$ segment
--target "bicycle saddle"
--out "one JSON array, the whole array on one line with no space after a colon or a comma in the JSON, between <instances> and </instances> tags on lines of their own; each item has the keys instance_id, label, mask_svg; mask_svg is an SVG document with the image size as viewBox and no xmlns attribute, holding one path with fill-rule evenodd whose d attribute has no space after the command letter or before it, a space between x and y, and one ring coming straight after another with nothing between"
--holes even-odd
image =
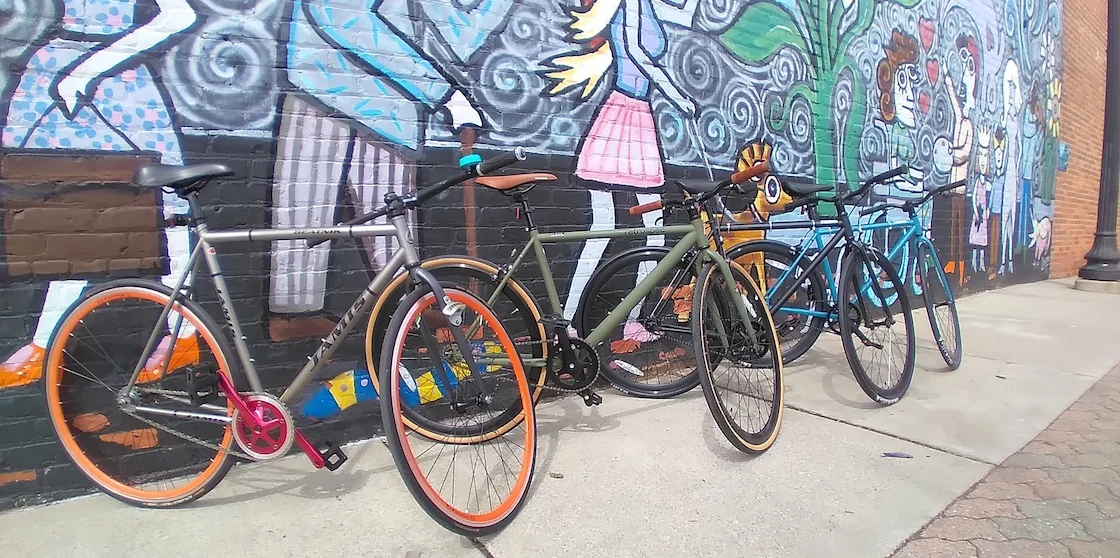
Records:
<instances>
[{"instance_id":1,"label":"bicycle saddle","mask_svg":"<svg viewBox=\"0 0 1120 558\"><path fill-rule=\"evenodd\" d=\"M233 176L234 172L227 165L215 163L205 163L182 166L176 166L153 163L148 163L136 168L133 177L133 183L141 187L156 188L170 188L181 194L200 190L205 181L219 177Z\"/></svg>"},{"instance_id":2,"label":"bicycle saddle","mask_svg":"<svg viewBox=\"0 0 1120 558\"><path fill-rule=\"evenodd\" d=\"M513 189L526 184L532 184L553 181L557 179L555 175L547 173L527 173L525 174L519 174L495 176L485 176L476 178L477 183L495 190L502 191Z\"/></svg>"},{"instance_id":3,"label":"bicycle saddle","mask_svg":"<svg viewBox=\"0 0 1120 558\"><path fill-rule=\"evenodd\" d=\"M819 193L830 192L833 190L833 186L805 183L792 182L787 180L782 180L782 187L787 193L794 197L804 197Z\"/></svg>"}]
</instances>

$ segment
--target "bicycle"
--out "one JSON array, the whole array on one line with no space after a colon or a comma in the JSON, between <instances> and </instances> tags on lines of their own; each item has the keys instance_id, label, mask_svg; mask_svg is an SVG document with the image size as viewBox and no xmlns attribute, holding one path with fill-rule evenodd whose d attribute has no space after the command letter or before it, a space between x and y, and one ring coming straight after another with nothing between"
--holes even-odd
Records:
<instances>
[{"instance_id":1,"label":"bicycle","mask_svg":"<svg viewBox=\"0 0 1120 558\"><path fill-rule=\"evenodd\" d=\"M601 404L602 398L590 389L601 373L620 390L649 397L671 397L702 384L707 403L722 432L735 447L744 452L762 453L772 445L779 429L784 405L782 362L771 317L756 286L744 269L724 259L721 244L712 250L700 216L706 202L725 188L740 184L770 168L760 164L721 182L699 181L675 182L685 197L682 201L662 202L631 208L631 215L662 209L684 208L691 222L686 225L620 228L615 230L540 233L526 194L538 184L557 179L553 174L533 173L481 178L475 182L500 192L515 202L529 238L509 265L499 266L481 259L457 256L426 259L421 266L449 285L473 284L479 297L495 308L518 338L519 354L533 384L535 402L544 391L578 393L587 406ZM598 238L630 238L651 235L684 235L671 247L641 247L624 252L596 270L582 296L573 320L575 335L568 328L544 245ZM750 406L725 401L723 388L715 376L726 359L728 369L737 365L757 371L773 370L774 380L758 394L728 389L733 393L764 400L765 416L744 428L737 413ZM660 347L642 368L613 358L603 364L598 347L610 339L612 332L634 330L633 324L645 324L639 341L616 340L608 345L610 351L632 353L638 345ZM539 302L515 274L530 252L535 255L551 313L544 315ZM669 374L674 361L686 361L684 377L650 388L623 375L636 372L649 379ZM516 404L494 418L487 427L498 433L517 424L521 408ZM625 296L603 302L610 284L623 281ZM689 356L688 349L673 341L685 338L686 344L699 339L702 349ZM447 433L415 426L422 435L443 436ZM376 306L371 316L371 323L385 322ZM371 361L378 359L374 346L367 344ZM739 296L728 295L734 282ZM650 317L660 311L669 311L660 318ZM387 305L395 298L391 295L384 299ZM377 325L369 336L377 336ZM645 311L647 301L653 309Z\"/></svg>"},{"instance_id":2,"label":"bicycle","mask_svg":"<svg viewBox=\"0 0 1120 558\"><path fill-rule=\"evenodd\" d=\"M414 370L426 364L449 387L433 416L454 418L476 408L484 412L495 398L485 390L504 374L516 385L511 397L522 404L522 427L501 460L514 479L504 484L490 482L485 497L473 493L478 509L454 503L455 483L449 498L427 464L434 456L412 453L396 389L381 393L381 411L386 441L398 471L412 495L428 515L452 532L472 536L495 532L509 523L524 504L536 457L536 423L524 368L517 357L495 364L493 352L515 355L517 349L493 311L469 292L442 284L422 267L407 224L406 214L441 192L465 180L484 175L526 158L521 148L484 162L476 155L463 157L457 175L408 195L386 194L384 206L361 217L366 221L387 215L389 223L318 228L209 230L198 195L212 180L234 174L223 164L202 164L177 167L149 164L137 169L133 181L140 188L162 188L188 200L191 212L170 218L171 225L188 225L197 241L175 288L142 279L115 280L86 293L66 311L48 345L43 380L51 423L67 456L98 489L123 502L143 508L173 507L194 501L213 489L233 466L232 458L261 462L283 457L296 445L316 467L335 471L348 460L343 450L328 440L314 444L297 429L287 405L297 398L391 281L408 279L408 292L394 311L382 343L384 377L398 379L405 365L404 344L410 337L422 339L421 358L408 361ZM399 246L382 271L376 274L279 397L266 391L259 377L219 263L216 245L234 242L305 239L309 247L335 238L393 237ZM203 258L233 341L190 294ZM488 450L486 432L468 424L453 427L460 436L474 436L472 458ZM138 359L119 367L113 360L130 341L143 346ZM108 334L105 342L87 338L96 331ZM108 319L103 329L92 327L95 317ZM463 331L464 322L476 325L469 339ZM116 422L116 416L138 424L134 429ZM183 458L184 464L163 463L164 459ZM420 408L409 408L414 421ZM76 361L89 356L89 365Z\"/></svg>"},{"instance_id":3,"label":"bicycle","mask_svg":"<svg viewBox=\"0 0 1120 558\"><path fill-rule=\"evenodd\" d=\"M765 285L767 303L770 308L796 315L807 315L817 319L813 324L818 329L803 335L793 347L782 347L783 359L792 360L805 352L823 329L825 323L842 338L845 356L861 389L873 400L884 406L898 402L908 389L913 375L915 352L914 328L909 299L900 296L898 302L904 328L905 346L902 365L896 367L893 346L886 351L889 359L887 384L881 385L873 380L860 359L863 349L872 348L882 352L884 343L899 335L892 330L897 321L890 309L874 304L872 300L887 300L885 289L901 284L896 269L882 252L858 239L855 227L849 222L847 204L863 199L873 186L909 172L904 166L872 177L856 190L834 194L830 186L789 184L781 185L795 199L784 206L786 212L806 205L814 217L817 204L832 203L840 219L814 219L809 223L741 223L728 218L731 213L724 211L724 224L717 225L721 232L729 232L812 228L818 238L831 233L830 238L813 250L806 248L797 249L771 240L754 240L735 245L727 251L728 258L752 269L760 283ZM786 270L778 280L771 282L764 268L769 254L777 254L787 259ZM840 247L839 286L832 282L833 275L828 257ZM801 291L808 292L808 308L791 307L787 304ZM874 330L881 326L889 328L883 339L874 340L860 328ZM818 269L823 266L832 299L826 297ZM788 320L779 326L784 334L792 329ZM788 272L795 269L800 272L787 284ZM884 314L876 320L876 312Z\"/></svg>"},{"instance_id":4,"label":"bicycle","mask_svg":"<svg viewBox=\"0 0 1120 558\"><path fill-rule=\"evenodd\" d=\"M920 199L903 202L882 203L860 211L860 217L884 212L894 207L907 212L909 218L905 221L858 223L852 225L857 233L878 233L897 232L899 236L891 243L886 257L895 264L901 278L912 272L917 275L920 286L914 294L922 297L939 351L950 370L959 368L962 358L962 347L959 318L952 289L932 241L926 234L916 210L934 197L964 185L963 180L929 191ZM804 248L769 239L754 241L743 247L728 250L756 264L765 261L761 268L772 267L780 271L772 283L782 285L796 267L804 277L802 299L813 305L828 297L835 298L837 290L829 261L822 261L823 272L806 274L803 256L822 252L826 234L837 230L839 223L834 220L816 220L803 223L796 222L767 225L766 229L810 229L811 241ZM785 321L777 320L783 337L783 357L787 363L799 358L813 345L823 330L828 317L825 312L809 308L790 306L788 301L785 306L771 311L790 315ZM881 307L893 305L902 291L896 284L892 293L879 300L869 288L865 293L872 302ZM916 256L915 263L911 264L909 254L912 248ZM916 271L906 270L912 264Z\"/></svg>"}]
</instances>

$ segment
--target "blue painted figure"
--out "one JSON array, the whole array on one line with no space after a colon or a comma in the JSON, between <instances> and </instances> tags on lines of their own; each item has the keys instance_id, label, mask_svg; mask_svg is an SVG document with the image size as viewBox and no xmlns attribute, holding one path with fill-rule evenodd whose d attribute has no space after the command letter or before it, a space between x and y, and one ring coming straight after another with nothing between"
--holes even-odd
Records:
<instances>
[{"instance_id":1,"label":"blue painted figure","mask_svg":"<svg viewBox=\"0 0 1120 558\"><path fill-rule=\"evenodd\" d=\"M286 91L278 105L281 112L273 187L273 223L274 227L315 227L332 225L341 190L348 188L358 211L368 211L380 203L386 191L402 191L414 182L415 168L404 154L421 148L426 112L446 111L454 128L482 125L482 116L431 58L420 50L406 31L412 29L409 2L398 0L293 0L286 32L285 71L281 85ZM269 306L274 315L289 315L321 311L324 307L330 242L309 250L302 241L279 241L274 245ZM274 316L269 327L273 340L304 336L334 326L325 317L311 318L308 327L283 327L284 320ZM364 245L374 272L383 266L397 243L391 238L369 238ZM463 25L468 28L473 20L462 18Z\"/></svg>"}]
</instances>

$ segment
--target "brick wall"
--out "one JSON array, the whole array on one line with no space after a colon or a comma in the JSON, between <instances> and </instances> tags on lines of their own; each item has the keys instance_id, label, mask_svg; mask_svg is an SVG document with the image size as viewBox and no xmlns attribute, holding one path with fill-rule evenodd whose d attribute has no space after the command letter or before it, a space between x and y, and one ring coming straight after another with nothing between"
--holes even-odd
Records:
<instances>
[{"instance_id":1,"label":"brick wall","mask_svg":"<svg viewBox=\"0 0 1120 558\"><path fill-rule=\"evenodd\" d=\"M1077 211L1054 213L1059 75L1079 81L1065 93L1100 89L1081 50L1069 59L1067 21L1101 23L1099 13L1077 11L1089 3L1052 0L856 0L837 2L606 0L583 23L595 38L577 41L570 31L576 0L495 0L483 11L444 1L385 0L374 15L365 0L332 0L333 12L320 11L316 0L190 1L190 7L146 31L162 40L139 54L115 41L126 28L150 24L166 0L57 0L0 8L0 324L0 509L87 492L90 486L58 449L44 413L38 361L62 311L91 286L121 276L171 280L186 258L186 231L166 226L165 217L185 210L176 196L130 188L126 179L138 162L151 159L170 165L223 161L236 173L201 194L211 228L322 225L372 207L389 190L401 191L445 177L467 149L487 157L520 145L532 154L519 168L554 172L557 182L537 187L531 197L539 226L552 231L636 225L627 207L676 190L665 185L674 178L728 175L741 155L766 157L782 179L826 184L853 183L903 163L912 170L859 203L910 199L956 178L968 179L965 191L936 199L922 215L961 293L1045 278L1052 268L1046 227L1054 220L1061 236L1081 226ZM325 247L327 258L311 257L298 245L259 243L223 247L222 263L236 308L266 387L284 386L388 256L384 244L341 242ZM452 189L418 213L414 223L425 255L465 252L502 263L525 237L506 198L479 186ZM582 293L576 265L592 268L627 247L626 241L548 247L565 304ZM372 401L342 413L300 419L312 439L341 442L371 435L380 428ZM326 375L366 368L359 334L342 346ZM1074 149L1065 181L1096 170L1089 138ZM200 280L194 295L214 316L222 316L208 281ZM639 33L612 35L614 16L622 9L645 18L624 17ZM773 220L802 218L759 198ZM1066 108L1062 134L1079 125L1078 110ZM912 253L898 257L913 288ZM1066 198L1083 187L1057 187L1059 212ZM543 295L532 270L524 278ZM895 236L874 238L885 249ZM400 40L370 40L393 32Z\"/></svg>"},{"instance_id":2,"label":"brick wall","mask_svg":"<svg viewBox=\"0 0 1120 558\"><path fill-rule=\"evenodd\" d=\"M1063 90L1067 92L1063 99L1061 137L1070 147L1069 169L1059 173L1055 210L1054 242L1052 250L1051 276L1055 278L1074 276L1085 261L1084 257L1092 245L1096 225L1103 130L1104 92L1108 19L1106 0L1087 0L1079 3L1067 2L1062 9L1066 29L1063 39Z\"/></svg>"}]
</instances>

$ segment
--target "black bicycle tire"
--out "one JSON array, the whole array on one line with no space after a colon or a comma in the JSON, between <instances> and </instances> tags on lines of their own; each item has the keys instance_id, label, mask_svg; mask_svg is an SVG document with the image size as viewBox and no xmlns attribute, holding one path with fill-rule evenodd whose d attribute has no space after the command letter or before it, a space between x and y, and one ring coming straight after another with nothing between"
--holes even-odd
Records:
<instances>
[{"instance_id":1,"label":"black bicycle tire","mask_svg":"<svg viewBox=\"0 0 1120 558\"><path fill-rule=\"evenodd\" d=\"M764 252L764 262L766 253L778 255L786 259L787 266L798 256L794 247L784 243L768 239L761 239L738 244L727 250L726 260L735 261L751 252ZM804 335L788 350L782 350L783 364L789 364L805 354L815 343L827 325L827 318L809 317L809 331ZM819 267L807 276L811 289L820 294L822 303L827 306L827 290L822 272ZM798 267L805 271L810 264L805 257L798 261ZM771 308L772 314L775 309Z\"/></svg>"},{"instance_id":2,"label":"black bicycle tire","mask_svg":"<svg viewBox=\"0 0 1120 558\"><path fill-rule=\"evenodd\" d=\"M717 264L709 262L702 269L697 279L691 314L691 318L694 335L698 338L703 349L696 351L698 372L706 403L715 423L728 441L737 449L745 453L756 455L766 452L777 439L784 416L784 357L780 351L771 350L767 353L773 355L776 384L773 389L778 401L772 401L774 415L768 423L767 434L760 443L751 441L760 434L751 434L734 422L715 388L711 367L705 358L699 355L708 353L706 339L703 329L703 311L709 292L710 279L718 270ZM754 290L754 296L763 301L761 305L767 325L767 341L771 347L780 347L771 315L762 295L748 274L748 288Z\"/></svg>"},{"instance_id":3,"label":"black bicycle tire","mask_svg":"<svg viewBox=\"0 0 1120 558\"><path fill-rule=\"evenodd\" d=\"M211 479L189 494L169 502L157 504L146 503L106 489L99 483L77 463L63 444L53 422L50 422L61 451L80 473L100 491L124 503L141 508L156 509L177 507L190 503L204 496L216 487L226 476L237 460L228 451L222 453L223 462ZM218 345L218 349L225 355L230 377L237 389L244 389L245 379L241 372L237 354L231 347L222 327L194 300L184 297L176 301L197 316L203 326L208 329ZM65 310L59 319L59 323L63 323L69 315L90 298L109 290L126 287L143 288L158 292L168 297L172 295L173 290L159 282L136 278L114 280L101 284L86 291ZM44 370L41 381L42 391L45 405L50 406L47 381L49 376ZM51 354L53 345L57 342L57 327L45 347L47 355ZM232 435L229 444L231 449L237 445ZM44 360L43 367L48 364Z\"/></svg>"},{"instance_id":4,"label":"black bicycle tire","mask_svg":"<svg viewBox=\"0 0 1120 558\"><path fill-rule=\"evenodd\" d=\"M955 329L955 348L950 351L935 317L935 308L933 299L930 295L930 282L926 271L927 266L922 263L926 261L925 254L931 251L925 243L918 243L918 267L921 277L924 304L935 342L943 359L950 370L955 370L959 368L963 359L962 350L961 330L955 297L951 296L951 284L940 265L939 260L931 254L930 260L936 270L937 279L943 288L949 291L947 298L952 324Z\"/></svg>"},{"instance_id":5,"label":"black bicycle tire","mask_svg":"<svg viewBox=\"0 0 1120 558\"><path fill-rule=\"evenodd\" d=\"M593 322L589 314L599 292L618 270L636 267L637 263L630 260L649 261L655 256L657 260L663 260L671 250L666 247L644 247L619 254L598 267L589 279L578 304L574 322L578 325L578 331L584 334L594 329L598 324ZM641 398L660 399L675 397L690 391L699 385L699 375L696 369L676 380L654 387L634 382L610 369L607 359L600 359L600 373L611 383L614 388L626 394ZM679 267L685 267L686 263L682 262ZM693 273L690 267L687 273Z\"/></svg>"},{"instance_id":6,"label":"black bicycle tire","mask_svg":"<svg viewBox=\"0 0 1120 558\"><path fill-rule=\"evenodd\" d=\"M531 293L517 277L511 277L503 291L502 296L506 296L514 304L525 321L527 329L532 336L532 341L541 347L542 354L533 358L546 358L544 352L547 348L540 335L540 321L533 316L540 316L539 305L535 299L520 296L518 292ZM440 277L441 271L451 269L462 270L467 269L478 273L478 279L495 286L501 281L491 276L490 269L481 269L478 264L495 269L499 268L485 260L464 256L456 256L444 258L433 258L422 262L422 267L432 273L443 286L454 286L454 281L445 281ZM371 312L367 328L372 328L372 332L367 331L367 339L384 339L388 324L395 312L390 313L378 310L389 306L379 303ZM523 419L519 402L487 421L498 425L492 430L500 434L517 426ZM456 436L454 429L444 429L418 416L409 409L404 409L405 417L414 422L418 420L428 424L423 428L418 429L422 434L428 428L445 436ZM370 352L369 361L378 363L381 359L381 347L377 347L375 343L370 343L368 348ZM526 367L526 373L529 378L534 378L536 374L546 374L542 367L534 368L535 372ZM467 266L441 265L427 266L432 262L439 264L440 260L456 261ZM371 373L375 391L380 394L380 377L378 373ZM546 388L534 390L534 405L539 400ZM400 290L396 289L392 292L386 292L381 295L388 301ZM533 381L530 386L534 386L539 382ZM406 284L401 282L398 286L402 287ZM510 285L515 282L518 288Z\"/></svg>"},{"instance_id":7,"label":"black bicycle tire","mask_svg":"<svg viewBox=\"0 0 1120 558\"><path fill-rule=\"evenodd\" d=\"M397 470L412 496L428 516L445 528L457 534L468 537L484 536L498 532L510 523L517 516L527 500L535 471L536 447L537 437L533 438L533 456L529 465L529 476L524 493L509 514L499 522L485 527L474 527L465 525L444 513L427 497L417 479L412 475L404 454L404 449L396 429L391 426L393 403L397 391L392 389L379 396L382 426L386 445L390 452ZM400 330L413 305L417 304L420 299L431 292L430 286L422 285L408 294L395 310L387 332L396 332ZM393 355L393 347L396 337L395 333L384 337L380 359L379 374L386 374L381 379L382 385L391 380ZM461 291L477 299L471 292Z\"/></svg>"},{"instance_id":8,"label":"black bicycle tire","mask_svg":"<svg viewBox=\"0 0 1120 558\"><path fill-rule=\"evenodd\" d=\"M910 301L903 291L899 292L898 301L901 317L904 323L907 335L907 355L899 382L892 389L883 389L873 383L858 358L854 341L851 324L847 317L846 302L849 298L854 271L863 267L865 263L869 263L864 256L865 250L878 260L878 264L887 275L887 279L895 285L901 285L897 271L892 263L878 251L865 247L864 250L854 249L848 251L841 269L839 291L837 300L840 332L846 358L853 373L861 388L869 398L881 405L888 406L898 402L908 390L914 374L916 347L915 340L915 332ZM864 293L860 292L855 295L864 298Z\"/></svg>"}]
</instances>

